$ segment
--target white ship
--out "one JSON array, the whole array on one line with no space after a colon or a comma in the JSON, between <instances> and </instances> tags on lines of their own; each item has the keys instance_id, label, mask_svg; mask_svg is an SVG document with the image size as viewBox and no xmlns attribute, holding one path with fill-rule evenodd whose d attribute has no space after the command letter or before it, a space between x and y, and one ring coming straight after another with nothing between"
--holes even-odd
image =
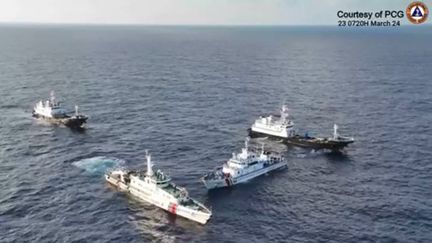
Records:
<instances>
[{"instance_id":1,"label":"white ship","mask_svg":"<svg viewBox=\"0 0 432 243\"><path fill-rule=\"evenodd\" d=\"M217 168L213 171L201 178L207 189L212 189L224 187L229 187L239 183L245 182L259 176L278 169L286 168L287 164L283 157L277 154L264 151L264 145L262 148L260 153L248 150L248 144L249 138L247 138L245 142L245 146L240 154L233 153L232 157L221 167Z\"/></svg>"},{"instance_id":2,"label":"white ship","mask_svg":"<svg viewBox=\"0 0 432 243\"><path fill-rule=\"evenodd\" d=\"M287 144L319 150L320 149L326 149L334 151L338 151L344 148L354 142L354 138L341 136L338 132L338 126L334 123L333 136L331 137L311 137L306 132L305 136L297 134L294 128L294 122L289 119L288 108L283 104L279 115L262 116L257 119L248 131L250 137L272 137L277 139L281 139Z\"/></svg>"},{"instance_id":3,"label":"white ship","mask_svg":"<svg viewBox=\"0 0 432 243\"><path fill-rule=\"evenodd\" d=\"M76 127L74 128L82 127L84 123L86 123L88 117L78 113L78 106L75 106L75 115L69 115L67 111L62 107L60 103L56 101L54 94L52 91L50 99L44 102L40 101L34 106L33 113L33 117L37 118L41 118L57 124L62 124L69 127Z\"/></svg>"},{"instance_id":4,"label":"white ship","mask_svg":"<svg viewBox=\"0 0 432 243\"><path fill-rule=\"evenodd\" d=\"M150 155L146 150L147 167L147 171L136 171L132 170L118 169L108 172L105 176L106 180L111 184L117 187L122 191L128 192L138 198L161 208L173 214L204 224L208 221L212 214L211 211L202 204L195 200L189 197L186 189L178 186L171 182L171 178L163 173L159 170L153 172L153 166Z\"/></svg>"},{"instance_id":5,"label":"white ship","mask_svg":"<svg viewBox=\"0 0 432 243\"><path fill-rule=\"evenodd\" d=\"M294 122L289 119L289 115L287 106L283 105L280 112L280 116L276 115L262 116L257 119L254 123L250 129L251 135L255 135L260 134L268 135L280 138L286 138L291 137L295 135L294 126Z\"/></svg>"}]
</instances>

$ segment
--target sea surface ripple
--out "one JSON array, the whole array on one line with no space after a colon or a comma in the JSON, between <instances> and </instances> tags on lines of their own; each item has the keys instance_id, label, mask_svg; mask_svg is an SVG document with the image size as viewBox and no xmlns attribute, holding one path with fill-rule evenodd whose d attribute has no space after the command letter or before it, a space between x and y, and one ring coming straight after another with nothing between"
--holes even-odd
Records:
<instances>
[{"instance_id":1,"label":"sea surface ripple","mask_svg":"<svg viewBox=\"0 0 432 243\"><path fill-rule=\"evenodd\" d=\"M432 127L432 59L431 26L414 28L343 30L331 27L167 27L119 26L1 25L0 30L0 186L0 242L405 242L430 242L432 238ZM247 129L258 115L276 111L283 101L287 102L298 131L316 135L331 135L333 123L339 124L341 133L355 137L357 141L342 154L329 154L288 147L272 142L268 146L285 154L288 159L289 169L268 175L230 189L207 192L198 178L228 158L232 152L241 149ZM213 216L205 227L173 215L116 191L104 182L103 171L116 166L143 167L145 148L151 151L157 167L169 173L177 184L187 187L191 195L212 208ZM87 131L78 132L31 119L32 104L48 96L52 89L72 110L75 103L90 117Z\"/></svg>"}]
</instances>

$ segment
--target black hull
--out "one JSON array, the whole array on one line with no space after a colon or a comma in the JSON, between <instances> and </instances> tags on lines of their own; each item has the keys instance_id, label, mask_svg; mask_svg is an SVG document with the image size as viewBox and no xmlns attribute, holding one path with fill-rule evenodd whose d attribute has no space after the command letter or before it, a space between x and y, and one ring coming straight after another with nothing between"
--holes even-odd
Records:
<instances>
[{"instance_id":1,"label":"black hull","mask_svg":"<svg viewBox=\"0 0 432 243\"><path fill-rule=\"evenodd\" d=\"M287 138L270 135L253 131L250 129L248 129L249 136L253 138L260 137L266 137L271 138L275 140L282 140L285 144L306 148L310 148L315 150L328 149L326 150L338 151L343 149L350 144L354 142L353 140L335 140L327 138L306 137L304 136L296 135L292 137Z\"/></svg>"},{"instance_id":2,"label":"black hull","mask_svg":"<svg viewBox=\"0 0 432 243\"><path fill-rule=\"evenodd\" d=\"M87 121L87 117L75 117L71 118L68 118L65 122L64 120L64 125L71 128L82 128L86 122Z\"/></svg>"},{"instance_id":3,"label":"black hull","mask_svg":"<svg viewBox=\"0 0 432 243\"><path fill-rule=\"evenodd\" d=\"M37 114L33 113L33 117L40 119L42 119L58 125L63 125L72 128L78 128L76 129L82 128L87 121L88 117L82 115L70 117L60 118L53 118L49 117L41 116Z\"/></svg>"},{"instance_id":4,"label":"black hull","mask_svg":"<svg viewBox=\"0 0 432 243\"><path fill-rule=\"evenodd\" d=\"M295 136L287 139L284 141L288 144L301 147L311 148L316 150L325 149L331 150L334 151L338 151L343 149L354 141L351 140L347 141L338 141L330 140L326 138L312 138L299 136Z\"/></svg>"}]
</instances>

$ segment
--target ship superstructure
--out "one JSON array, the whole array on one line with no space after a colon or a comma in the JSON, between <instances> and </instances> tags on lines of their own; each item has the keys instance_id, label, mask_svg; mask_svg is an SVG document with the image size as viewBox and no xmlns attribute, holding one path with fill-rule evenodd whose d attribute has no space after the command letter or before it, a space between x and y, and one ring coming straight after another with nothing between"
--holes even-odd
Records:
<instances>
[{"instance_id":1,"label":"ship superstructure","mask_svg":"<svg viewBox=\"0 0 432 243\"><path fill-rule=\"evenodd\" d=\"M262 116L257 119L251 127L250 130L252 134L265 134L270 135L275 137L286 138L290 137L295 135L294 126L294 122L289 119L289 115L287 106L283 105L280 111L280 115L274 115Z\"/></svg>"}]
</instances>

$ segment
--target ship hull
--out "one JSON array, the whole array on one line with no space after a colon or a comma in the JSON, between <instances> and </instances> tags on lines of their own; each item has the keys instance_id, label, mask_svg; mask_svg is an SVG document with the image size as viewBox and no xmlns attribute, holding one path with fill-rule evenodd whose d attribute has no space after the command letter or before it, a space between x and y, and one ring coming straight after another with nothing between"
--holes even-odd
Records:
<instances>
[{"instance_id":1,"label":"ship hull","mask_svg":"<svg viewBox=\"0 0 432 243\"><path fill-rule=\"evenodd\" d=\"M211 213L207 213L200 211L194 210L183 206L174 202L165 200L157 195L146 193L142 190L130 186L126 184L119 179L106 175L105 177L107 182L116 187L121 191L129 193L134 196L140 199L156 206L175 215L178 215L188 219L192 220L201 224L206 224L211 217Z\"/></svg>"},{"instance_id":2,"label":"ship hull","mask_svg":"<svg viewBox=\"0 0 432 243\"><path fill-rule=\"evenodd\" d=\"M325 149L335 151L341 150L350 144L354 142L354 140L335 140L327 138L318 138L301 136L297 135L292 137L282 137L258 132L251 130L253 129L248 129L249 137L267 137L278 140L278 139L289 145L290 145L318 150Z\"/></svg>"},{"instance_id":3,"label":"ship hull","mask_svg":"<svg viewBox=\"0 0 432 243\"><path fill-rule=\"evenodd\" d=\"M38 119L42 119L54 124L63 125L72 128L82 128L87 121L88 118L84 116L60 118L56 118L48 117L33 112L33 117Z\"/></svg>"},{"instance_id":4,"label":"ship hull","mask_svg":"<svg viewBox=\"0 0 432 243\"><path fill-rule=\"evenodd\" d=\"M298 146L300 147L311 148L316 150L325 149L334 151L338 151L343 149L350 144L353 143L353 140L342 141L331 140L324 138L311 138L298 136L294 137L291 137L285 140L286 143L292 145Z\"/></svg>"},{"instance_id":5,"label":"ship hull","mask_svg":"<svg viewBox=\"0 0 432 243\"><path fill-rule=\"evenodd\" d=\"M252 138L267 137L274 139L281 139L286 140L287 138L282 136L278 136L270 134L254 131L250 128L248 130L248 136Z\"/></svg>"},{"instance_id":6,"label":"ship hull","mask_svg":"<svg viewBox=\"0 0 432 243\"><path fill-rule=\"evenodd\" d=\"M278 170L284 169L288 166L286 162L281 162L263 168L259 170L252 172L248 174L237 177L229 177L221 179L211 179L207 180L203 178L201 179L208 190L226 187L230 187L240 183L243 183L260 176L267 173Z\"/></svg>"}]
</instances>

